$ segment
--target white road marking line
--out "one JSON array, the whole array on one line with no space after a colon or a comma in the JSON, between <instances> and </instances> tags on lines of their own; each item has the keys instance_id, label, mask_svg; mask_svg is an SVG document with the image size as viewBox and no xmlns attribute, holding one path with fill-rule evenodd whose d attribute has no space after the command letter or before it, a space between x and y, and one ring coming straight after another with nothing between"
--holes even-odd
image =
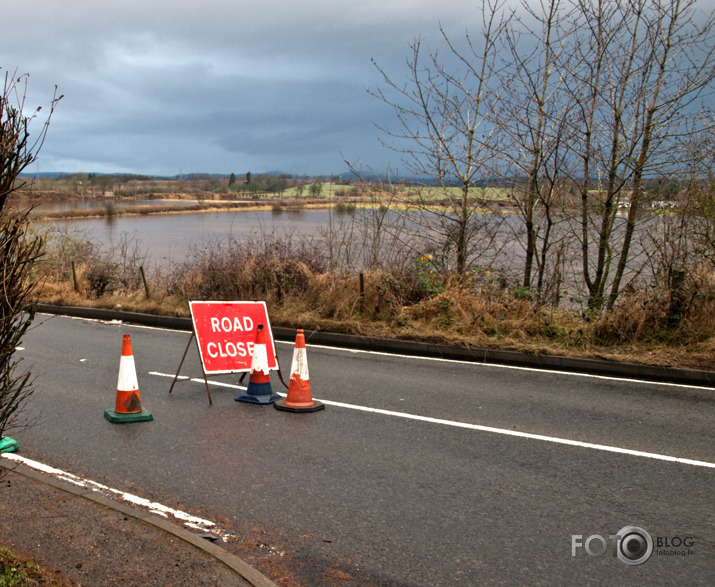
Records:
<instances>
[{"instance_id":1,"label":"white road marking line","mask_svg":"<svg viewBox=\"0 0 715 587\"><path fill-rule=\"evenodd\" d=\"M247 390L247 386L240 386L232 384L216 381L209 380L209 384L220 387L226 387L234 389L243 390ZM204 380L200 378L190 378L187 376L178 376L176 381L185 381L190 380L190 381L203 384ZM149 372L148 374L150 375L173 378L176 376L174 375L161 373L159 372Z\"/></svg>"},{"instance_id":2,"label":"white road marking line","mask_svg":"<svg viewBox=\"0 0 715 587\"><path fill-rule=\"evenodd\" d=\"M55 478L100 493L111 494L122 500L145 509L154 514L167 518L172 517L181 522L186 526L197 530L211 533L224 538L234 536L217 528L215 523L176 509L165 506L157 502L153 502L130 493L112 488L89 479L82 478L70 473L21 456L14 453L4 453L0 456L6 459L22 463L29 467L49 475Z\"/></svg>"},{"instance_id":3,"label":"white road marking line","mask_svg":"<svg viewBox=\"0 0 715 587\"><path fill-rule=\"evenodd\" d=\"M640 384L713 391L712 387L635 379L556 370L482 362L419 356L359 349L352 349L343 347L313 344L306 342L306 348L318 348L356 354L367 354L426 361L445 362L469 365L480 367L489 367L568 376L589 378L614 381ZM162 327L132 324L124 323L125 327L162 331L182 334L184 332ZM95 319L76 317L68 317L73 319L106 323L105 321ZM294 342L289 341L274 340L275 343L294 346Z\"/></svg>"},{"instance_id":4,"label":"white road marking line","mask_svg":"<svg viewBox=\"0 0 715 587\"><path fill-rule=\"evenodd\" d=\"M715 463L695 460L610 446L530 433L442 419L351 404L329 400L314 398L327 405L360 411L430 423L485 432L554 443L646 458L715 469ZM209 380L209 384L238 389L246 389L240 386ZM166 377L175 377L173 375L150 371L150 375ZM192 381L204 384L203 379L193 378ZM281 395L285 397L284 393L277 392Z\"/></svg>"},{"instance_id":5,"label":"white road marking line","mask_svg":"<svg viewBox=\"0 0 715 587\"><path fill-rule=\"evenodd\" d=\"M426 357L360 349L353 349L305 343L307 348L318 348L353 353L358 353L410 359L473 365L479 367L491 367L532 372L571 376L608 380L623 382L665 386L713 391L712 387L663 382L584 373L580 373L550 369L528 367L476 361L471 361L433 357ZM291 341L276 341L277 343L295 345Z\"/></svg>"}]
</instances>

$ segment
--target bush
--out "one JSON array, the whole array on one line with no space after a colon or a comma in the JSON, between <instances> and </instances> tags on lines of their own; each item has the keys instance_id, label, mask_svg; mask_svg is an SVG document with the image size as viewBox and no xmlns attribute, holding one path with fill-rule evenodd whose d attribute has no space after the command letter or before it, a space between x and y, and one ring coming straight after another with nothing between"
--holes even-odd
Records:
<instances>
[{"instance_id":1,"label":"bush","mask_svg":"<svg viewBox=\"0 0 715 587\"><path fill-rule=\"evenodd\" d=\"M32 276L33 265L41 255L42 242L40 238L29 233L28 212L18 215L0 213L0 273L3 277L3 285L0 297L0 437L9 429L21 425L17 418L20 408L33 392L29 372L17 374L22 359L14 359L15 349L19 346L22 338L34 319L34 309L29 306L36 283Z\"/></svg>"},{"instance_id":2,"label":"bush","mask_svg":"<svg viewBox=\"0 0 715 587\"><path fill-rule=\"evenodd\" d=\"M283 297L304 293L312 276L325 270L325 263L321 256L306 245L295 247L289 237L287 240L238 242L232 240L225 247L215 244L193 250L190 259L176 267L167 279L171 284L169 293L180 292L189 299L205 298L220 299L259 299L280 301Z\"/></svg>"},{"instance_id":3,"label":"bush","mask_svg":"<svg viewBox=\"0 0 715 587\"><path fill-rule=\"evenodd\" d=\"M43 254L35 269L41 274L43 278L58 281L68 280L72 279L72 263L79 267L88 260L97 256L99 247L90 241L90 235L69 225L55 225L38 230L36 234L44 241Z\"/></svg>"},{"instance_id":4,"label":"bush","mask_svg":"<svg viewBox=\"0 0 715 587\"><path fill-rule=\"evenodd\" d=\"M641 342L665 342L669 344L682 344L700 342L715 336L715 276L711 271L700 269L690 274L677 290L666 290L659 288L641 293L632 292L623 296L612 312L606 312L596 320L593 329L595 343L610 345Z\"/></svg>"},{"instance_id":5,"label":"bush","mask_svg":"<svg viewBox=\"0 0 715 587\"><path fill-rule=\"evenodd\" d=\"M143 265L146 258L146 252L140 248L135 237L124 233L117 244L112 248L102 248L90 241L90 235L75 229L53 226L37 233L45 242L44 250L45 255L36 268L37 275L43 279L54 282L68 281L73 279L73 263L81 290L86 290L91 297L98 298L115 291L131 291L141 286L139 267Z\"/></svg>"}]
</instances>

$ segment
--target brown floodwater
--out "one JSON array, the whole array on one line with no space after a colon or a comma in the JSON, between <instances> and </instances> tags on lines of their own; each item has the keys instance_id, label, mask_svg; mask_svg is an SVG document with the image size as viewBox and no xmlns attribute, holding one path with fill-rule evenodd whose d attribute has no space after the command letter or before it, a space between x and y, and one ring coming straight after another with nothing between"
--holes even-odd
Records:
<instances>
[{"instance_id":1,"label":"brown floodwater","mask_svg":"<svg viewBox=\"0 0 715 587\"><path fill-rule=\"evenodd\" d=\"M55 219L38 222L39 226L55 225L62 228L69 228L82 237L109 248L129 239L135 242L146 255L147 264L165 265L186 259L192 248L224 243L229 239L243 240L267 237L278 240L285 239L289 235L319 236L321 227L328 224L330 216L328 210L307 210L298 212L247 211L231 212L167 214L142 216L132 215L85 219Z\"/></svg>"}]
</instances>

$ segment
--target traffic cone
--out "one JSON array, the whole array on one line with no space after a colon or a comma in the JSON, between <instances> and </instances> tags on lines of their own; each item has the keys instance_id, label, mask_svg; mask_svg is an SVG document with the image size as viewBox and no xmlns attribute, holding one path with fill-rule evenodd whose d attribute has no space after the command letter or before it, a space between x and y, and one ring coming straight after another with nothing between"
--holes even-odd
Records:
<instances>
[{"instance_id":1,"label":"traffic cone","mask_svg":"<svg viewBox=\"0 0 715 587\"><path fill-rule=\"evenodd\" d=\"M308 365L304 334L303 329L298 329L295 343L288 391L286 399L275 403L274 407L280 410L295 412L314 412L326 408L321 402L312 400L310 388Z\"/></svg>"},{"instance_id":2,"label":"traffic cone","mask_svg":"<svg viewBox=\"0 0 715 587\"><path fill-rule=\"evenodd\" d=\"M233 398L237 401L258 404L267 404L275 402L280 396L271 390L267 352L264 333L262 324L258 324L252 359L249 383L246 391Z\"/></svg>"},{"instance_id":3,"label":"traffic cone","mask_svg":"<svg viewBox=\"0 0 715 587\"><path fill-rule=\"evenodd\" d=\"M18 448L18 443L13 439L9 437L4 437L0 437L0 453L15 452Z\"/></svg>"},{"instance_id":4,"label":"traffic cone","mask_svg":"<svg viewBox=\"0 0 715 587\"><path fill-rule=\"evenodd\" d=\"M115 407L105 410L104 415L110 422L121 423L153 420L152 414L141 406L134 360L130 338L130 334L124 334L123 340L118 379Z\"/></svg>"}]
</instances>

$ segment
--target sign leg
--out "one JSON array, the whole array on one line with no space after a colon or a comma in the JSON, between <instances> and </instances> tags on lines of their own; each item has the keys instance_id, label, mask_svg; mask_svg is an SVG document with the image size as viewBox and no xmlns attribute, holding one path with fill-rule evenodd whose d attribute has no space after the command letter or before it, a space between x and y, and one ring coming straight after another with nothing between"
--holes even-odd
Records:
<instances>
[{"instance_id":1,"label":"sign leg","mask_svg":"<svg viewBox=\"0 0 715 587\"><path fill-rule=\"evenodd\" d=\"M193 331L187 345L176 373L168 393L171 393L175 384L177 380L182 366L189 348L194 337L194 333Z\"/></svg>"},{"instance_id":2,"label":"sign leg","mask_svg":"<svg viewBox=\"0 0 715 587\"><path fill-rule=\"evenodd\" d=\"M190 346L195 336L195 332L192 331L191 336L186 347L169 391L171 393L176 382L177 382L179 375L187 354ZM203 364L202 366L202 371L207 393L209 403L212 407L213 404L209 386L205 371L203 369ZM197 352L198 350L198 344L197 346ZM199 356L200 360L202 358Z\"/></svg>"},{"instance_id":3,"label":"sign leg","mask_svg":"<svg viewBox=\"0 0 715 587\"><path fill-rule=\"evenodd\" d=\"M204 378L208 399L211 406L212 404L212 398L210 392L209 386L205 372L204 373Z\"/></svg>"}]
</instances>

